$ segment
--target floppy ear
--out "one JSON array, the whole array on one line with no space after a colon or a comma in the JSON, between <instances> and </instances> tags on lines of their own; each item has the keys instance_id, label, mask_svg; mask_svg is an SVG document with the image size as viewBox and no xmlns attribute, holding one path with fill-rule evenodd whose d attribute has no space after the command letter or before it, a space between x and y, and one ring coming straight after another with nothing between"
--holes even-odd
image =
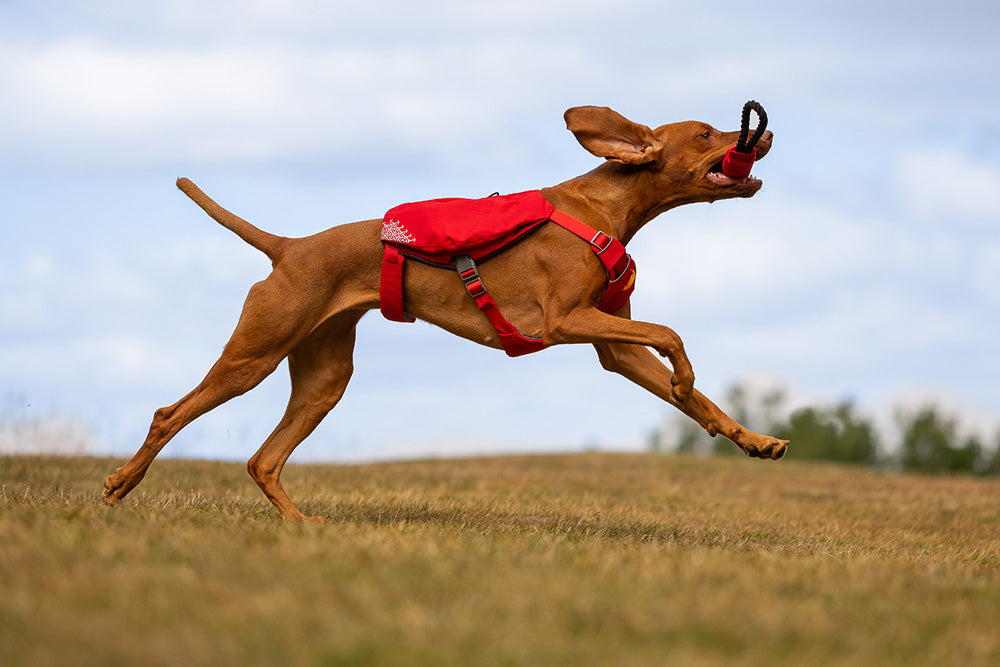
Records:
<instances>
[{"instance_id":1,"label":"floppy ear","mask_svg":"<svg viewBox=\"0 0 1000 667\"><path fill-rule=\"evenodd\" d=\"M656 159L662 147L648 127L631 121L611 109L604 107L585 106L571 108L566 111L564 116L567 127L585 149L594 155L625 164L638 165L647 163Z\"/></svg>"}]
</instances>

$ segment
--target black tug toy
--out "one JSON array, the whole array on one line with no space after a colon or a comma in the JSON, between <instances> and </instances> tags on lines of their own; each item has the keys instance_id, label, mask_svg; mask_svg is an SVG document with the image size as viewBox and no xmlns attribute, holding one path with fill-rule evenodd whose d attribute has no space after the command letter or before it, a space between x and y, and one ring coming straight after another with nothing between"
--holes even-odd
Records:
<instances>
[{"instance_id":1,"label":"black tug toy","mask_svg":"<svg viewBox=\"0 0 1000 667\"><path fill-rule=\"evenodd\" d=\"M728 151L723 160L722 171L726 176L736 179L748 178L757 155L755 146L763 135L767 125L767 116L761 104L751 99L744 106L742 113L742 121L740 135L737 144ZM755 112L758 118L758 123L753 135L748 140L750 115L751 111Z\"/></svg>"}]
</instances>

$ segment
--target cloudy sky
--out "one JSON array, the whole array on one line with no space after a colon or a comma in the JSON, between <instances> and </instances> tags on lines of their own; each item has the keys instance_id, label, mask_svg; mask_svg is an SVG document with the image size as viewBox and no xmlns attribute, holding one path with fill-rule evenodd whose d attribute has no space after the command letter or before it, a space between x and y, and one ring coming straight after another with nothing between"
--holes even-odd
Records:
<instances>
[{"instance_id":1,"label":"cloudy sky","mask_svg":"<svg viewBox=\"0 0 1000 667\"><path fill-rule=\"evenodd\" d=\"M159 1L92 0L86 3L8 0L0 5L0 418L8 424L57 419L63 430L40 439L55 447L63 432L86 432L87 452L127 456L141 443L154 408L172 403L198 382L228 339L248 287L268 274L268 261L204 215L173 186L177 176L189 176L225 206L275 234L305 235L342 222L376 217L400 202L444 196L475 197L552 185L597 166L564 128L561 113L571 105L606 105L648 126L692 118L736 130L742 104L753 97L765 105L775 137L774 150L754 171L766 184L756 198L676 209L646 228L629 246L640 267L633 316L670 325L684 339L702 391L719 397L733 381L785 385L798 401L829 402L850 398L883 417L895 406L933 399L985 427L1000 421L1000 40L1000 6L995 2L856 1L717 3L623 0L469 2L465 0L334 2L317 0ZM360 325L354 379L346 397L295 458L343 460L463 453L641 448L648 433L672 414L657 398L600 369L590 346L558 348L515 360L421 324L394 324L372 313ZM250 456L280 417L288 393L287 372L281 367L264 385L197 421L172 442L164 454L242 459Z\"/></svg>"}]
</instances>

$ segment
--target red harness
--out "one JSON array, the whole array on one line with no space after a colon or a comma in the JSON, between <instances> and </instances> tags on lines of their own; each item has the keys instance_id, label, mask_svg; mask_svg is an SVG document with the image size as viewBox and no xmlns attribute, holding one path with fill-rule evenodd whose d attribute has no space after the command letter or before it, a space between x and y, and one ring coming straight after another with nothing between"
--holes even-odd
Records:
<instances>
[{"instance_id":1,"label":"red harness","mask_svg":"<svg viewBox=\"0 0 1000 667\"><path fill-rule=\"evenodd\" d=\"M498 333L500 342L508 356L515 357L546 348L541 339L523 336L501 313L480 277L476 262L484 261L521 240L547 222L553 222L587 241L604 267L608 278L608 285L599 307L605 313L614 313L626 304L634 288L636 265L620 242L604 232L600 232L558 210L536 190L516 194L478 199L444 199L404 204L389 210L384 217L381 235L384 251L380 285L381 313L392 321L413 322L403 309L403 271L407 257L432 265L456 269L477 306L487 317Z\"/></svg>"}]
</instances>

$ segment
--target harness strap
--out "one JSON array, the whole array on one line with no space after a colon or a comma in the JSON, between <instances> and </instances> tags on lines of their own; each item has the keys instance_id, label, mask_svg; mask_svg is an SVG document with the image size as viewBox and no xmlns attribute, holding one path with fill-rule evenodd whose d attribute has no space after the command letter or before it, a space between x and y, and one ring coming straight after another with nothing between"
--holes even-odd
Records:
<instances>
[{"instance_id":1,"label":"harness strap","mask_svg":"<svg viewBox=\"0 0 1000 667\"><path fill-rule=\"evenodd\" d=\"M591 247L604 267L608 278L608 285L599 308L605 312L615 312L627 302L635 278L635 265L622 243L610 235L596 230L569 215L555 209L548 219L589 243ZM504 317L483 283L474 260L466 254L455 258L456 269L477 306L487 317L496 330L501 344L508 356L515 357L544 349L545 345L541 339L524 336ZM628 279L627 283L620 285L616 283L624 278Z\"/></svg>"},{"instance_id":2,"label":"harness strap","mask_svg":"<svg viewBox=\"0 0 1000 667\"><path fill-rule=\"evenodd\" d=\"M528 337L521 334L511 322L504 318L492 297L489 294L479 274L477 264L467 255L460 255L455 258L456 269L477 306L487 317L498 333L499 341L508 356L514 357L538 351L546 347L541 339Z\"/></svg>"},{"instance_id":3,"label":"harness strap","mask_svg":"<svg viewBox=\"0 0 1000 667\"><path fill-rule=\"evenodd\" d=\"M395 246L389 243L384 243L384 250L380 281L380 309L384 317L392 321L413 323L416 319L407 315L404 310L403 297L403 277L405 258Z\"/></svg>"}]
</instances>

